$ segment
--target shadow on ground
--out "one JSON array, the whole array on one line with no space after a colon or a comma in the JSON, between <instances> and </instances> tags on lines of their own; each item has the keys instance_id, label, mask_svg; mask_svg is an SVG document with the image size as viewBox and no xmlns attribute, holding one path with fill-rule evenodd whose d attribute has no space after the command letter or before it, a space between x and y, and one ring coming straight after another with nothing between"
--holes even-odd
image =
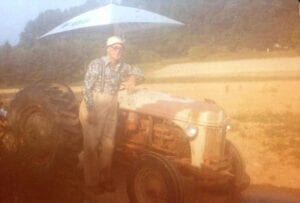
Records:
<instances>
[{"instance_id":1,"label":"shadow on ground","mask_svg":"<svg viewBox=\"0 0 300 203\"><path fill-rule=\"evenodd\" d=\"M83 202L86 198L81 191L82 185L82 178L79 171L68 174L62 174L58 177L44 177L41 175L33 174L18 167L18 158L11 154L12 155L0 156L0 202L5 203L26 203L45 202L66 203L70 202L74 203L79 202ZM295 189L275 187L270 185L252 185L240 196L233 197L231 196L211 193L200 191L198 187L191 182L185 183L186 194L185 201L189 203L206 202L214 203L223 202L234 202L257 203L280 202L295 203L300 202L300 189ZM105 193L101 195L93 197L91 202L106 202L125 203L129 202L126 192L126 176L128 171L122 167L115 167L115 179L117 186L117 191L114 193Z\"/></svg>"}]
</instances>

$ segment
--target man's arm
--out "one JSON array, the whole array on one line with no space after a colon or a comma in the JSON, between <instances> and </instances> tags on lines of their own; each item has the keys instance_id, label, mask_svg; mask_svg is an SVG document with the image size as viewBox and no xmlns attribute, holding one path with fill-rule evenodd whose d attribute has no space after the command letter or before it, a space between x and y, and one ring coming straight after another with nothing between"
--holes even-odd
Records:
<instances>
[{"instance_id":1,"label":"man's arm","mask_svg":"<svg viewBox=\"0 0 300 203\"><path fill-rule=\"evenodd\" d=\"M139 68L131 66L127 64L124 64L124 68L122 72L122 86L126 87L124 88L130 91L133 90L135 85L142 83L144 79L144 75L142 71Z\"/></svg>"},{"instance_id":2,"label":"man's arm","mask_svg":"<svg viewBox=\"0 0 300 203\"><path fill-rule=\"evenodd\" d=\"M122 82L121 86L122 86L129 92L133 92L136 85L137 85L143 82L144 78L143 72L139 68L131 66L125 63L122 76Z\"/></svg>"},{"instance_id":3,"label":"man's arm","mask_svg":"<svg viewBox=\"0 0 300 203\"><path fill-rule=\"evenodd\" d=\"M136 67L130 66L130 68L128 72L128 80L132 82L133 83L135 84L133 85L141 84L144 80L144 75L141 69Z\"/></svg>"}]
</instances>

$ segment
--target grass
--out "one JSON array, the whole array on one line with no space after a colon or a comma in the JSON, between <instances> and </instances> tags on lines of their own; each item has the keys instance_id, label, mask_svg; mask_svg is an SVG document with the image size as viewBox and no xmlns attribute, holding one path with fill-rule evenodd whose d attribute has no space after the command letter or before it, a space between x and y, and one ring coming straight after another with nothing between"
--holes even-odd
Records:
<instances>
[{"instance_id":1,"label":"grass","mask_svg":"<svg viewBox=\"0 0 300 203\"><path fill-rule=\"evenodd\" d=\"M186 63L205 62L228 61L232 60L255 59L279 58L286 57L299 57L300 53L292 50L288 51L276 51L270 52L262 51L240 50L242 51L230 52L218 52L208 55L205 57L198 57L198 58L186 56L176 57L167 58L163 58L158 61L154 61L136 64L139 67L143 68L143 69L146 73L149 71L158 70L168 65L179 63Z\"/></svg>"},{"instance_id":2,"label":"grass","mask_svg":"<svg viewBox=\"0 0 300 203\"><path fill-rule=\"evenodd\" d=\"M158 61L142 63L136 64L136 66L141 68L144 71L145 75L154 71L159 70L165 67L166 66L179 63L185 63L196 62L186 57L180 57L178 58L173 58L163 59Z\"/></svg>"},{"instance_id":3,"label":"grass","mask_svg":"<svg viewBox=\"0 0 300 203\"><path fill-rule=\"evenodd\" d=\"M265 51L245 50L239 50L241 51L233 52L221 52L210 55L207 57L201 60L202 61L220 61L233 60L252 59L264 59L269 58L288 57L295 57L299 56L299 51L292 50L286 51L273 51L269 52Z\"/></svg>"}]
</instances>

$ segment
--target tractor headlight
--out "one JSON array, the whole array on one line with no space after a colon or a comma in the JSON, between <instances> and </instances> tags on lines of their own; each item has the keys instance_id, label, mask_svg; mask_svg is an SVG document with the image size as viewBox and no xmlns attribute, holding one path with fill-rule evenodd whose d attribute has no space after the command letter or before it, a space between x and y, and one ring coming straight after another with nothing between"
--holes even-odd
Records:
<instances>
[{"instance_id":1,"label":"tractor headlight","mask_svg":"<svg viewBox=\"0 0 300 203\"><path fill-rule=\"evenodd\" d=\"M197 136L198 132L198 128L196 126L190 125L186 127L185 132L187 136L191 139L195 138Z\"/></svg>"},{"instance_id":2,"label":"tractor headlight","mask_svg":"<svg viewBox=\"0 0 300 203\"><path fill-rule=\"evenodd\" d=\"M229 124L227 124L226 127L226 132L230 131L232 128L233 127Z\"/></svg>"}]
</instances>

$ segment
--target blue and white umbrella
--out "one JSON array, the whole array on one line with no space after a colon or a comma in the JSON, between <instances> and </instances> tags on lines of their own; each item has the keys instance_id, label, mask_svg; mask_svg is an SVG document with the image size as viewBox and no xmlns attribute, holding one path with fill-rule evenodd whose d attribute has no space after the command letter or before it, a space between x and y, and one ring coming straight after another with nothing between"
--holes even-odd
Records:
<instances>
[{"instance_id":1,"label":"blue and white umbrella","mask_svg":"<svg viewBox=\"0 0 300 203\"><path fill-rule=\"evenodd\" d=\"M149 28L165 25L178 26L183 25L183 23L158 14L141 9L129 7L118 5L112 3L107 5L87 12L73 18L67 21L45 34L39 38L43 38L47 36L70 31L96 27L100 26L107 26L111 25L114 26L116 32L126 33L126 32L131 31ZM120 34L116 33L114 34Z\"/></svg>"}]
</instances>

